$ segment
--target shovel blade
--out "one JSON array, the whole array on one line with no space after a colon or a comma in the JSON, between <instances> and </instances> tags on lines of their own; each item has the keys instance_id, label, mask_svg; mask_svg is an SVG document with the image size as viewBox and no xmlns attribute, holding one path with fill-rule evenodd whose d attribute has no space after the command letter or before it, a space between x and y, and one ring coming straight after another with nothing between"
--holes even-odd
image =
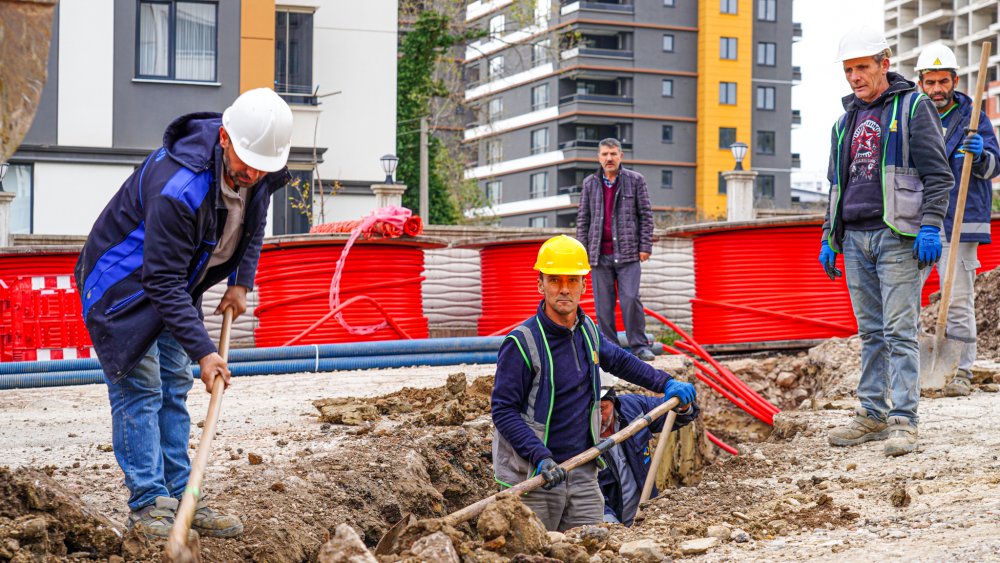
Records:
<instances>
[{"instance_id":1,"label":"shovel blade","mask_svg":"<svg viewBox=\"0 0 1000 563\"><path fill-rule=\"evenodd\" d=\"M389 555L394 552L395 544L406 529L417 523L418 519L411 513L407 513L404 517L387 531L378 542L374 551L375 555Z\"/></svg>"},{"instance_id":2,"label":"shovel blade","mask_svg":"<svg viewBox=\"0 0 1000 563\"><path fill-rule=\"evenodd\" d=\"M964 343L957 340L946 338L939 338L935 336L921 333L919 337L920 355L920 386L922 390L939 390L945 387L950 377L954 375L958 367Z\"/></svg>"}]
</instances>

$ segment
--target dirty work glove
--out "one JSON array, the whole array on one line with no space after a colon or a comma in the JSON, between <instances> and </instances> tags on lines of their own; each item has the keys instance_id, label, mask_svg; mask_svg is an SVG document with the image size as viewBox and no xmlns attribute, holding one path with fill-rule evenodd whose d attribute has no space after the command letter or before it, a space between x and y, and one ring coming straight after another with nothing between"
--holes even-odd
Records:
<instances>
[{"instance_id":1,"label":"dirty work glove","mask_svg":"<svg viewBox=\"0 0 1000 563\"><path fill-rule=\"evenodd\" d=\"M820 262L823 266L824 270L830 279L833 280L843 275L841 271L835 266L836 254L830 247L828 241L823 240L821 244L821 251L819 257Z\"/></svg>"},{"instance_id":2,"label":"dirty work glove","mask_svg":"<svg viewBox=\"0 0 1000 563\"><path fill-rule=\"evenodd\" d=\"M694 386L692 384L679 381L675 379L670 379L666 384L664 390L664 402L673 397L677 397L680 401L681 405L686 405L694 402L696 393Z\"/></svg>"},{"instance_id":3,"label":"dirty work glove","mask_svg":"<svg viewBox=\"0 0 1000 563\"><path fill-rule=\"evenodd\" d=\"M567 475L565 469L558 466L552 458L544 458L538 465L536 472L544 477L546 483L541 487L546 490L550 490L557 486L565 480Z\"/></svg>"},{"instance_id":4,"label":"dirty work glove","mask_svg":"<svg viewBox=\"0 0 1000 563\"><path fill-rule=\"evenodd\" d=\"M965 153L974 155L974 160L979 160L982 154L984 148L984 144L982 136L975 132L970 132L961 145L960 150Z\"/></svg>"},{"instance_id":5,"label":"dirty work glove","mask_svg":"<svg viewBox=\"0 0 1000 563\"><path fill-rule=\"evenodd\" d=\"M918 268L921 269L934 264L938 261L942 253L942 249L939 231L938 227L930 226L921 226L913 248L913 258L918 260Z\"/></svg>"}]
</instances>

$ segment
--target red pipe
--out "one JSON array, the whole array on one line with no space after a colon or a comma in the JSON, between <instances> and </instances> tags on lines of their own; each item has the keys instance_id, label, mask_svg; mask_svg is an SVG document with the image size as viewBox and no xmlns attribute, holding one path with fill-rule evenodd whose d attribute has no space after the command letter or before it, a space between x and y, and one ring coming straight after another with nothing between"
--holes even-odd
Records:
<instances>
[{"instance_id":1,"label":"red pipe","mask_svg":"<svg viewBox=\"0 0 1000 563\"><path fill-rule=\"evenodd\" d=\"M729 453L737 457L739 454L738 450L726 444L713 434L706 429L705 434L707 438L720 448Z\"/></svg>"}]
</instances>

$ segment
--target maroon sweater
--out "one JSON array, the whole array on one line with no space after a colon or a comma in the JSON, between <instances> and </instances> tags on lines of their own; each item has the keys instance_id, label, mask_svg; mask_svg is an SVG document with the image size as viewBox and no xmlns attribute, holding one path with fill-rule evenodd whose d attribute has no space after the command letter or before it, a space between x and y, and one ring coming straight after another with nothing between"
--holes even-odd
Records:
<instances>
[{"instance_id":1,"label":"maroon sweater","mask_svg":"<svg viewBox=\"0 0 1000 563\"><path fill-rule=\"evenodd\" d=\"M601 242L601 255L614 255L613 232L613 218L614 198L621 175L619 173L613 182L609 181L605 176L601 176L603 185L604 209L603 224Z\"/></svg>"}]
</instances>

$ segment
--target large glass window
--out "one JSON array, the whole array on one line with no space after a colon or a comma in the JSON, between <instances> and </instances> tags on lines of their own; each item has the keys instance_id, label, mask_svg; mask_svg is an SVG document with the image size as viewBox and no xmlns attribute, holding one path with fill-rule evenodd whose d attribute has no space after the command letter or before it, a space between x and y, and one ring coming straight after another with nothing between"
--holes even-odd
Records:
<instances>
[{"instance_id":1,"label":"large glass window","mask_svg":"<svg viewBox=\"0 0 1000 563\"><path fill-rule=\"evenodd\" d=\"M725 14L737 14L737 8L738 0L721 0L720 5L720 13Z\"/></svg>"},{"instance_id":2,"label":"large glass window","mask_svg":"<svg viewBox=\"0 0 1000 563\"><path fill-rule=\"evenodd\" d=\"M661 189L673 189L673 172L669 170L661 170Z\"/></svg>"},{"instance_id":3,"label":"large glass window","mask_svg":"<svg viewBox=\"0 0 1000 563\"><path fill-rule=\"evenodd\" d=\"M546 39L532 44L532 62L533 66L538 66L549 62L551 50L551 40Z\"/></svg>"},{"instance_id":4,"label":"large glass window","mask_svg":"<svg viewBox=\"0 0 1000 563\"><path fill-rule=\"evenodd\" d=\"M503 76L504 70L504 56L499 55L489 59L488 65L488 75L490 79L495 79Z\"/></svg>"},{"instance_id":5,"label":"large glass window","mask_svg":"<svg viewBox=\"0 0 1000 563\"><path fill-rule=\"evenodd\" d=\"M489 21L489 37L495 39L499 38L503 35L505 26L505 17L502 13L493 17Z\"/></svg>"},{"instance_id":6,"label":"large glass window","mask_svg":"<svg viewBox=\"0 0 1000 563\"><path fill-rule=\"evenodd\" d=\"M29 234L33 232L33 164L15 164L11 163L2 184L4 191L14 193L15 197L11 203L10 214L10 234Z\"/></svg>"},{"instance_id":7,"label":"large glass window","mask_svg":"<svg viewBox=\"0 0 1000 563\"><path fill-rule=\"evenodd\" d=\"M756 180L756 196L761 198L774 199L775 195L775 177L772 175L759 175Z\"/></svg>"},{"instance_id":8,"label":"large glass window","mask_svg":"<svg viewBox=\"0 0 1000 563\"><path fill-rule=\"evenodd\" d=\"M673 88L674 84L672 79L663 79L661 85L661 93L663 97L673 97Z\"/></svg>"},{"instance_id":9,"label":"large glass window","mask_svg":"<svg viewBox=\"0 0 1000 563\"><path fill-rule=\"evenodd\" d=\"M719 103L726 105L736 105L736 88L737 84L734 82L720 82L719 97Z\"/></svg>"},{"instance_id":10,"label":"large glass window","mask_svg":"<svg viewBox=\"0 0 1000 563\"><path fill-rule=\"evenodd\" d=\"M319 197L318 191L312 188L313 179L311 171L290 169L291 181L284 187L276 191L272 197L271 205L273 225L273 231L275 235L309 233L310 225L307 210L302 206L314 204L314 197Z\"/></svg>"},{"instance_id":11,"label":"large glass window","mask_svg":"<svg viewBox=\"0 0 1000 563\"><path fill-rule=\"evenodd\" d=\"M669 144L673 144L673 135L674 133L672 125L662 125L661 135L661 139L662 143Z\"/></svg>"},{"instance_id":12,"label":"large glass window","mask_svg":"<svg viewBox=\"0 0 1000 563\"><path fill-rule=\"evenodd\" d=\"M487 181L485 187L485 195L487 200L491 205L496 206L501 203L502 195L502 181Z\"/></svg>"},{"instance_id":13,"label":"large glass window","mask_svg":"<svg viewBox=\"0 0 1000 563\"><path fill-rule=\"evenodd\" d=\"M757 19L763 21L776 21L776 0L758 0L758 8Z\"/></svg>"},{"instance_id":14,"label":"large glass window","mask_svg":"<svg viewBox=\"0 0 1000 563\"><path fill-rule=\"evenodd\" d=\"M757 109L774 111L775 107L775 99L776 91L775 87L757 86L757 96L756 105Z\"/></svg>"},{"instance_id":15,"label":"large glass window","mask_svg":"<svg viewBox=\"0 0 1000 563\"><path fill-rule=\"evenodd\" d=\"M720 59L729 60L737 60L737 38L729 37L720 37Z\"/></svg>"},{"instance_id":16,"label":"large glass window","mask_svg":"<svg viewBox=\"0 0 1000 563\"><path fill-rule=\"evenodd\" d=\"M757 131L756 154L767 155L775 155L775 131Z\"/></svg>"},{"instance_id":17,"label":"large glass window","mask_svg":"<svg viewBox=\"0 0 1000 563\"><path fill-rule=\"evenodd\" d=\"M530 175L530 186L529 199L534 199L546 197L548 190L548 174L544 172L540 173Z\"/></svg>"},{"instance_id":18,"label":"large glass window","mask_svg":"<svg viewBox=\"0 0 1000 563\"><path fill-rule=\"evenodd\" d=\"M487 104L487 118L489 122L492 122L501 119L503 115L503 99L498 97L490 100Z\"/></svg>"},{"instance_id":19,"label":"large glass window","mask_svg":"<svg viewBox=\"0 0 1000 563\"><path fill-rule=\"evenodd\" d=\"M539 154L548 151L549 136L547 127L542 129L537 129L531 132L531 154Z\"/></svg>"},{"instance_id":20,"label":"large glass window","mask_svg":"<svg viewBox=\"0 0 1000 563\"><path fill-rule=\"evenodd\" d=\"M547 217L543 216L537 216L529 218L529 227L538 228L543 228L547 227Z\"/></svg>"},{"instance_id":21,"label":"large glass window","mask_svg":"<svg viewBox=\"0 0 1000 563\"><path fill-rule=\"evenodd\" d=\"M757 47L757 64L764 66L776 66L776 43L768 42L758 42Z\"/></svg>"},{"instance_id":22,"label":"large glass window","mask_svg":"<svg viewBox=\"0 0 1000 563\"><path fill-rule=\"evenodd\" d=\"M313 88L312 72L313 64L313 14L309 12L282 10L277 10L276 15L275 46L275 89L288 103L316 104Z\"/></svg>"},{"instance_id":23,"label":"large glass window","mask_svg":"<svg viewBox=\"0 0 1000 563\"><path fill-rule=\"evenodd\" d=\"M216 81L217 38L217 4L212 2L139 1L138 6L136 76L140 78L210 82Z\"/></svg>"},{"instance_id":24,"label":"large glass window","mask_svg":"<svg viewBox=\"0 0 1000 563\"><path fill-rule=\"evenodd\" d=\"M549 84L543 84L532 88L531 92L532 102L532 111L536 111L548 107L549 101Z\"/></svg>"},{"instance_id":25,"label":"large glass window","mask_svg":"<svg viewBox=\"0 0 1000 563\"><path fill-rule=\"evenodd\" d=\"M501 162L503 158L502 152L502 143L500 139L491 139L486 142L485 153L486 151L486 164L495 164Z\"/></svg>"},{"instance_id":26,"label":"large glass window","mask_svg":"<svg viewBox=\"0 0 1000 563\"><path fill-rule=\"evenodd\" d=\"M672 34L664 34L662 40L662 50L665 52L674 52L675 46L675 36Z\"/></svg>"},{"instance_id":27,"label":"large glass window","mask_svg":"<svg viewBox=\"0 0 1000 563\"><path fill-rule=\"evenodd\" d=\"M729 149L731 145L736 142L736 128L719 127L719 149Z\"/></svg>"}]
</instances>

